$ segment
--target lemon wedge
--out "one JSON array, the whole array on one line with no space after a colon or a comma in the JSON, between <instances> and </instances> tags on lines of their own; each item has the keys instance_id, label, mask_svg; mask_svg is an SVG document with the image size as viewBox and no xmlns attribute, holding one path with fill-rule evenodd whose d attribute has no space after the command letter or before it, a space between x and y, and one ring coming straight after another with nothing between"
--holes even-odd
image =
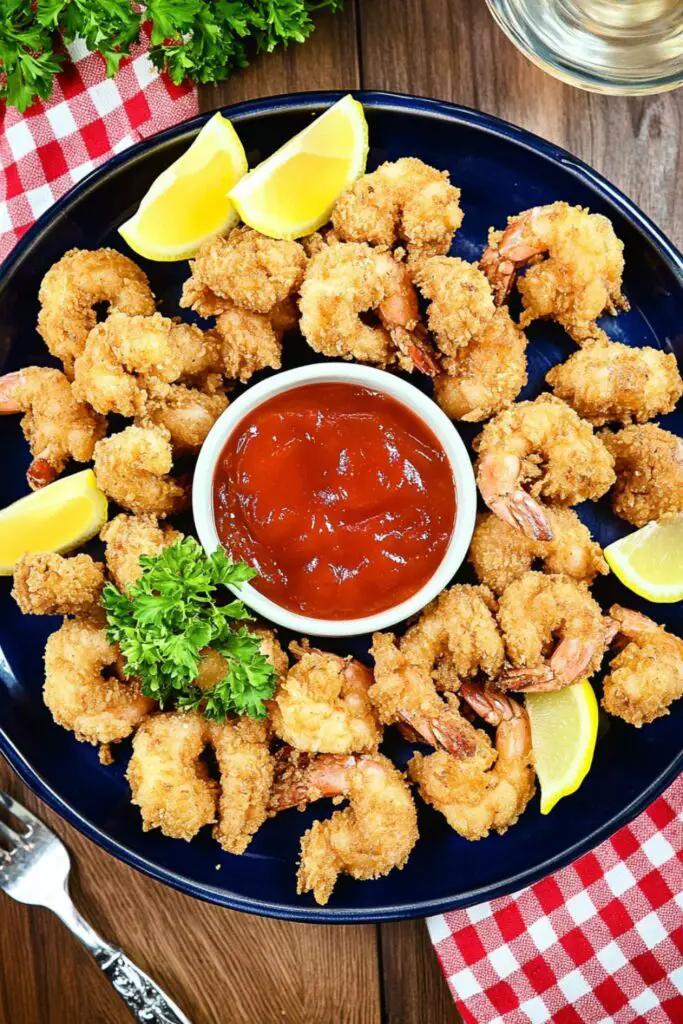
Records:
<instances>
[{"instance_id":1,"label":"lemon wedge","mask_svg":"<svg viewBox=\"0 0 683 1024\"><path fill-rule=\"evenodd\" d=\"M62 553L75 549L96 535L107 520L108 499L97 486L94 471L87 469L49 485L20 499L0 512L0 575L12 575L18 557L28 552L47 551Z\"/></svg>"},{"instance_id":2,"label":"lemon wedge","mask_svg":"<svg viewBox=\"0 0 683 1024\"><path fill-rule=\"evenodd\" d=\"M670 519L651 523L604 548L604 555L611 569L622 583L632 591L650 601L658 603L671 603L683 600L683 515Z\"/></svg>"},{"instance_id":3,"label":"lemon wedge","mask_svg":"<svg viewBox=\"0 0 683 1024\"><path fill-rule=\"evenodd\" d=\"M591 767L596 742L598 722L598 705L593 689L586 679L556 692L527 694L525 700L531 724L532 740L536 770L541 788L541 814L548 814L562 797L568 796L577 790Z\"/></svg>"},{"instance_id":4,"label":"lemon wedge","mask_svg":"<svg viewBox=\"0 0 683 1024\"><path fill-rule=\"evenodd\" d=\"M368 149L368 129L362 105L348 94L336 103L238 182L229 193L242 220L251 227L268 236L283 239L299 238L314 231L328 221L335 199L365 171Z\"/></svg>"},{"instance_id":5,"label":"lemon wedge","mask_svg":"<svg viewBox=\"0 0 683 1024\"><path fill-rule=\"evenodd\" d=\"M226 234L238 221L238 215L227 193L249 170L243 146L231 122L217 112L205 125L187 151L157 177L142 200L136 213L119 228L119 232L131 248L141 256L158 261L172 261L184 259L194 254L204 240L217 234Z\"/></svg>"}]
</instances>

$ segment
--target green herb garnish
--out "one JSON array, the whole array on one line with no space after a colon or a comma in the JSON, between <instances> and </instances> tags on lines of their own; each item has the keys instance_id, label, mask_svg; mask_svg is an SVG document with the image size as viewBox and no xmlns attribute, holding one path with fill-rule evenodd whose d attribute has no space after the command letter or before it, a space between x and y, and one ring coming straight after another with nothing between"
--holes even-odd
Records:
<instances>
[{"instance_id":1,"label":"green herb garnish","mask_svg":"<svg viewBox=\"0 0 683 1024\"><path fill-rule=\"evenodd\" d=\"M130 53L131 45L138 41L143 20L152 23L149 56L157 68L166 70L176 85L189 78L199 83L220 81L249 63L251 53L270 52L278 45L305 41L314 29L311 14L320 8L340 9L344 0L150 0L143 6L127 0L36 0L0 0L0 97L23 112L37 97L48 99L52 90L52 79L66 58L57 45L60 33L67 43L79 38L104 57L108 76L115 74L122 58Z\"/></svg>"},{"instance_id":2,"label":"green herb garnish","mask_svg":"<svg viewBox=\"0 0 683 1024\"><path fill-rule=\"evenodd\" d=\"M241 584L258 574L244 563L233 563L221 547L208 557L194 538L188 537L167 547L156 557L141 556L140 561L143 571L137 582L124 595L111 583L104 588L102 603L107 615L109 642L118 644L125 663L126 672L140 680L143 693L159 702L162 707L169 705L202 710L206 717L221 721L231 712L255 718L266 717L265 702L274 692L276 676L273 666L260 650L261 638L243 626L235 627L234 623L252 618L241 600L219 605L214 597L218 587ZM227 675L210 690L203 690L195 684L199 671L200 651L212 647L225 658L228 668Z\"/></svg>"}]
</instances>

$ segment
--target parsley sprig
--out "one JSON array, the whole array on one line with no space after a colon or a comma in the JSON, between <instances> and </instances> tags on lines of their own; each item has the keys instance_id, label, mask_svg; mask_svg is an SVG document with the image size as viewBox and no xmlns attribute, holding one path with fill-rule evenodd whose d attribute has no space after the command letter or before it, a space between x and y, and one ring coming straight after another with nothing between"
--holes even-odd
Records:
<instances>
[{"instance_id":1,"label":"parsley sprig","mask_svg":"<svg viewBox=\"0 0 683 1024\"><path fill-rule=\"evenodd\" d=\"M271 52L277 45L305 41L314 29L311 15L320 8L340 9L344 0L150 0L144 7L129 0L7 0L0 0L0 96L23 112L36 98L49 99L53 78L66 58L59 48L59 34L67 43L79 38L104 57L108 75L113 75L134 42L138 41L143 21L151 23L150 58L159 69L167 70L176 85L188 78L200 83L220 81L247 64L252 53Z\"/></svg>"},{"instance_id":2,"label":"parsley sprig","mask_svg":"<svg viewBox=\"0 0 683 1024\"><path fill-rule=\"evenodd\" d=\"M137 582L123 594L112 583L105 586L102 601L107 617L109 642L119 644L127 674L139 678L144 694L158 701L162 707L169 705L202 710L207 718L222 720L231 712L256 718L266 717L264 702L274 693L275 672L271 663L260 651L261 639L245 626L235 626L236 622L247 620L251 617L241 599L220 605L216 600L217 588L243 583L257 574L245 563L233 563L221 548L208 557L194 538L188 537L167 547L156 557L141 556L140 561L143 571ZM227 675L209 691L196 686L201 651L208 647L215 648L227 661Z\"/></svg>"}]
</instances>

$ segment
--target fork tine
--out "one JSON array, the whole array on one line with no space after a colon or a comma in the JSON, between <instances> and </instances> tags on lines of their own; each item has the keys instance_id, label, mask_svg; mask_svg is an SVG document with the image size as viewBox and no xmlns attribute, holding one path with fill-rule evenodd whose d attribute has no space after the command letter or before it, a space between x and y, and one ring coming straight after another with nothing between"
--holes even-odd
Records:
<instances>
[{"instance_id":1,"label":"fork tine","mask_svg":"<svg viewBox=\"0 0 683 1024\"><path fill-rule=\"evenodd\" d=\"M43 823L20 803L12 798L7 792L0 790L0 805L6 808L8 812L24 824L30 832L35 829Z\"/></svg>"},{"instance_id":2,"label":"fork tine","mask_svg":"<svg viewBox=\"0 0 683 1024\"><path fill-rule=\"evenodd\" d=\"M0 821L0 839L5 841L13 847L20 845L26 837L17 833L1 820Z\"/></svg>"}]
</instances>

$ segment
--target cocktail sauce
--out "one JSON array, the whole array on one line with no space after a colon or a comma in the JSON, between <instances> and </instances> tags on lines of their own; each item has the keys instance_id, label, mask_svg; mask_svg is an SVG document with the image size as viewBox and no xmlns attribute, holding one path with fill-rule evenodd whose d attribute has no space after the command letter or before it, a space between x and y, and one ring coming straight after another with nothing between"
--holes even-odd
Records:
<instances>
[{"instance_id":1,"label":"cocktail sauce","mask_svg":"<svg viewBox=\"0 0 683 1024\"><path fill-rule=\"evenodd\" d=\"M436 436L407 406L387 395L350 383L321 383L301 386L272 397L245 416L228 439L217 462L214 479L214 512L218 535L234 559L246 561L260 573L251 585L289 611L326 619L358 618L381 612L411 597L430 579L444 557L456 520L455 484L448 458Z\"/></svg>"}]
</instances>

